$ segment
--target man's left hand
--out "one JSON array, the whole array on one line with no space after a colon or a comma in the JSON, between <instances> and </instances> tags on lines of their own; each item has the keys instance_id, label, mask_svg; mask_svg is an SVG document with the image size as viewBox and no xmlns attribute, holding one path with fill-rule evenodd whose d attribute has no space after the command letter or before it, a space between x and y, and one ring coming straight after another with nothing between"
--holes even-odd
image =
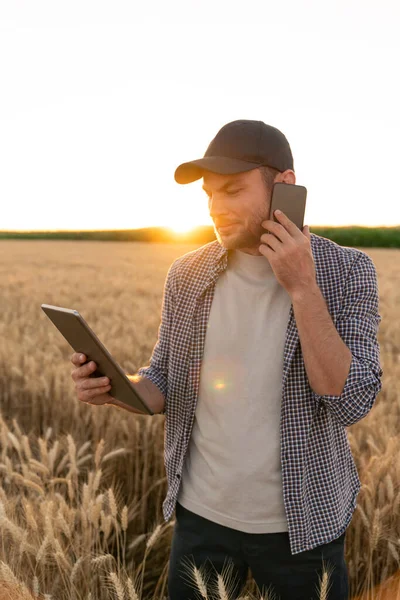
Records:
<instances>
[{"instance_id":1,"label":"man's left hand","mask_svg":"<svg viewBox=\"0 0 400 600\"><path fill-rule=\"evenodd\" d=\"M298 292L302 292L317 285L315 266L311 248L310 234L308 225L303 227L302 232L283 212L275 211L274 216L280 222L269 220L262 222L262 226L271 233L263 233L260 239L262 243L259 247L259 252L268 259L279 283L284 287L291 297Z\"/></svg>"}]
</instances>

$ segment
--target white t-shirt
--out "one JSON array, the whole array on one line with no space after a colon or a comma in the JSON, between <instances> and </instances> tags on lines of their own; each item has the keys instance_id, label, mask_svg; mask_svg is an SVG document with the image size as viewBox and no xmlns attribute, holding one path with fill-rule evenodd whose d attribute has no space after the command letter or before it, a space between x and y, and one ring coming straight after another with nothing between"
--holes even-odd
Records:
<instances>
[{"instance_id":1,"label":"white t-shirt","mask_svg":"<svg viewBox=\"0 0 400 600\"><path fill-rule=\"evenodd\" d=\"M266 257L250 255L236 249L230 254L227 268L217 281L207 328L195 419L183 470L178 502L190 511L219 524L248 533L263 533L288 531L283 500L280 449L280 424L284 344L291 304L290 296L278 282Z\"/></svg>"}]
</instances>

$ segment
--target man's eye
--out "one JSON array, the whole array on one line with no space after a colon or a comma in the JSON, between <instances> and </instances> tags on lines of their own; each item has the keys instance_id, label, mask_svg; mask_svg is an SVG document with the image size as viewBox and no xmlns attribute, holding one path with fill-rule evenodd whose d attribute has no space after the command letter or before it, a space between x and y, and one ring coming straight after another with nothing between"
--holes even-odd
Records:
<instances>
[{"instance_id":1,"label":"man's eye","mask_svg":"<svg viewBox=\"0 0 400 600\"><path fill-rule=\"evenodd\" d=\"M227 195L234 195L240 192L242 190L240 189L237 189L233 190L228 190L226 191ZM208 198L209 200L211 197L211 193L208 192L204 190L206 195Z\"/></svg>"}]
</instances>

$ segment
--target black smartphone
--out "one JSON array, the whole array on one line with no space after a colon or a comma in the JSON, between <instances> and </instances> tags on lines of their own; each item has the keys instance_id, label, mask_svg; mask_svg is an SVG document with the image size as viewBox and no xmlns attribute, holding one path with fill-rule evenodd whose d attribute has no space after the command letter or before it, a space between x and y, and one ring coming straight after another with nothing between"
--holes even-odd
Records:
<instances>
[{"instance_id":1,"label":"black smartphone","mask_svg":"<svg viewBox=\"0 0 400 600\"><path fill-rule=\"evenodd\" d=\"M277 209L281 210L302 232L303 227L307 193L307 190L304 186L279 182L274 184L272 194L269 219L278 222L274 215L274 211Z\"/></svg>"}]
</instances>

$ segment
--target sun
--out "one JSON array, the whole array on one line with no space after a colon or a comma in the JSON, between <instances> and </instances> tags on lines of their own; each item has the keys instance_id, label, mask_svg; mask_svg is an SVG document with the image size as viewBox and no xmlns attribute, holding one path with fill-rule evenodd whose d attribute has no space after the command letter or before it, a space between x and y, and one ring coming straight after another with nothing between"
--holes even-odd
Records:
<instances>
[{"instance_id":1,"label":"sun","mask_svg":"<svg viewBox=\"0 0 400 600\"><path fill-rule=\"evenodd\" d=\"M175 224L169 227L170 230L174 233L181 234L185 233L189 233L194 227L193 225L189 225L185 224L181 223L183 224Z\"/></svg>"},{"instance_id":2,"label":"sun","mask_svg":"<svg viewBox=\"0 0 400 600\"><path fill-rule=\"evenodd\" d=\"M193 202L189 202L186 198L184 202L178 203L165 214L162 219L163 227L177 237L189 235L195 232L196 229L204 225L208 224L210 218L208 214L208 206L200 203L194 193Z\"/></svg>"}]
</instances>

